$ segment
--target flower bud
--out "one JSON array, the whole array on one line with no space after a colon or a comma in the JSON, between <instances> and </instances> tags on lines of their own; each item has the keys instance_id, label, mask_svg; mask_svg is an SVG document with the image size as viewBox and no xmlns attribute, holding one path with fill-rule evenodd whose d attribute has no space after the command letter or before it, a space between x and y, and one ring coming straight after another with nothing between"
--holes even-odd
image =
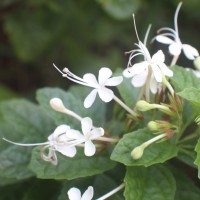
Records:
<instances>
[{"instance_id":1,"label":"flower bud","mask_svg":"<svg viewBox=\"0 0 200 200\"><path fill-rule=\"evenodd\" d=\"M59 98L52 98L49 103L50 103L50 106L56 111L60 112L64 112L66 109L61 99Z\"/></svg>"},{"instance_id":2,"label":"flower bud","mask_svg":"<svg viewBox=\"0 0 200 200\"><path fill-rule=\"evenodd\" d=\"M166 121L158 120L154 121L152 121L148 122L147 127L150 129L148 130L154 131L158 131L162 129L169 129L174 127L174 125Z\"/></svg>"},{"instance_id":3,"label":"flower bud","mask_svg":"<svg viewBox=\"0 0 200 200\"><path fill-rule=\"evenodd\" d=\"M193 62L196 69L199 70L200 70L200 56L198 56Z\"/></svg>"},{"instance_id":4,"label":"flower bud","mask_svg":"<svg viewBox=\"0 0 200 200\"><path fill-rule=\"evenodd\" d=\"M149 121L151 122L148 122L147 126L149 130L154 131L156 131L160 129L160 127L158 123L154 121Z\"/></svg>"},{"instance_id":5,"label":"flower bud","mask_svg":"<svg viewBox=\"0 0 200 200\"><path fill-rule=\"evenodd\" d=\"M151 104L150 104L147 102L143 100L141 100L136 103L136 108L138 111L142 111L142 112L150 110L156 108Z\"/></svg>"},{"instance_id":6,"label":"flower bud","mask_svg":"<svg viewBox=\"0 0 200 200\"><path fill-rule=\"evenodd\" d=\"M134 160L140 159L142 156L144 151L144 147L145 146L141 145L137 147L136 147L132 150L131 155Z\"/></svg>"}]
</instances>

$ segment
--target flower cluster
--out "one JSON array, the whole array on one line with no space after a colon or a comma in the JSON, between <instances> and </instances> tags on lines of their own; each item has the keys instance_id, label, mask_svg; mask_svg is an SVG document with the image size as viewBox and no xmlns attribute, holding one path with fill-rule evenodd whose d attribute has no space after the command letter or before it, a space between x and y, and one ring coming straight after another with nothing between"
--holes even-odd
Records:
<instances>
[{"instance_id":1,"label":"flower cluster","mask_svg":"<svg viewBox=\"0 0 200 200\"><path fill-rule=\"evenodd\" d=\"M74 82L93 89L85 98L83 104L84 108L88 109L93 105L97 96L104 102L108 103L113 100L121 106L128 113L128 117L133 121L145 120L145 116L149 120L146 124L149 131L157 135L152 138L132 148L129 155L132 160L137 160L142 158L145 149L154 143L169 140L178 132L180 122L183 110L183 103L174 90L170 82L170 78L173 77L173 71L169 67L175 65L182 50L187 58L194 61L195 65L200 68L200 59L198 51L189 44L183 44L180 39L177 22L179 10L182 4L180 2L176 10L174 18L174 29L170 28L162 28L158 30L158 35L153 38L153 41L169 45L169 51L173 58L170 66L165 63L165 56L162 50L158 50L155 54L151 55L147 47L147 40L151 26L148 27L143 43L139 38L136 27L135 16L133 16L134 27L137 39L136 48L129 52L129 58L127 68L123 70L121 75L115 76L109 68L103 66L99 71L97 79L94 74L86 73L82 78L72 73L67 67L61 71L54 63L54 67L66 78ZM117 138L107 137L103 128L94 126L91 118L79 116L79 115L66 107L60 98L55 97L50 100L49 105L54 111L63 113L79 121L81 126L81 130L77 130L66 124L59 125L48 137L46 142L29 144L17 143L4 138L4 140L13 144L23 146L41 146L41 158L45 161L52 163L54 165L58 164L57 152L64 156L72 158L76 156L77 152L77 148L84 148L84 156L94 156L97 151L97 148L101 148L106 141L109 144L117 143L122 138ZM110 89L115 86L119 87L123 82L125 78L131 79L130 81L133 87L140 88L140 93L136 102L131 107L115 95L115 90ZM82 196L80 190L73 187L68 192L68 196L70 200L91 200L94 195L93 187L89 186ZM102 200L107 198L113 194L124 188L125 184L123 182L121 185L107 194L97 199ZM154 112L157 108L161 114L157 115L163 119L153 120L148 116L144 112ZM134 60L138 56L142 56L142 61L135 63ZM200 71L194 71L195 75L199 76ZM200 116L196 120L197 124L200 124ZM155 99L159 96L159 100ZM166 90L170 91L167 94Z\"/></svg>"}]
</instances>

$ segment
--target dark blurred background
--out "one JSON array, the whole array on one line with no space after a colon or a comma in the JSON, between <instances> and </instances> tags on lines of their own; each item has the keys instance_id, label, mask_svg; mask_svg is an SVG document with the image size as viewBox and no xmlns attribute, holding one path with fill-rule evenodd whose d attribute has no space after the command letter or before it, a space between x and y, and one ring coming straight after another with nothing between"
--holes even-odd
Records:
<instances>
[{"instance_id":1,"label":"dark blurred background","mask_svg":"<svg viewBox=\"0 0 200 200\"><path fill-rule=\"evenodd\" d=\"M100 67L105 66L109 67L114 70L119 67L125 68L129 57L124 53L134 48L134 43L137 42L133 25L132 13L136 13L136 21L139 35L142 41L149 23L153 24L149 38L149 42L155 35L158 28L165 26L173 28L173 20L176 7L180 1L176 0L95 0L0 0L0 100L15 97L24 97L34 99L36 89L44 86L61 87L66 89L71 85L69 81L63 79L59 73L54 69L52 63L55 63L60 69L67 67L80 76L87 72L96 73ZM184 0L178 19L180 37L184 43L188 43L200 50L200 11L200 0ZM188 61L182 56L178 63L187 67L193 67L193 63ZM148 46L152 53L156 51L160 48L156 42ZM167 57L167 63L170 62L171 57ZM163 48L166 52L168 48Z\"/></svg>"}]
</instances>

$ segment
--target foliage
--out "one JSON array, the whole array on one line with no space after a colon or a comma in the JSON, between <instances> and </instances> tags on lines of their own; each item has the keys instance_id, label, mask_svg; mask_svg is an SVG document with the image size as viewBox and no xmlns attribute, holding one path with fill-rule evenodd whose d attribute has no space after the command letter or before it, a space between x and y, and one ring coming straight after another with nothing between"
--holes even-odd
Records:
<instances>
[{"instance_id":1,"label":"foliage","mask_svg":"<svg viewBox=\"0 0 200 200\"><path fill-rule=\"evenodd\" d=\"M28 65L39 63L38 67L44 75L48 85L57 76L62 75L65 79L60 80L66 84L66 78L75 82L90 87L78 86L67 86L63 89L48 86L36 90L36 97L37 103L17 97L21 95L3 86L0 86L0 182L1 200L7 200L57 199L62 200L67 199L67 191L73 187L79 188L82 194L89 186L93 186L95 200L116 188L118 189L109 199L145 200L150 199L161 200L200 199L200 191L197 178L187 175L193 173L200 178L200 141L199 137L200 111L200 86L199 69L190 69L177 65L175 61L171 67L168 63L169 70L173 72L173 76L161 69L164 62L160 61L156 63L153 58L148 58L146 44L144 48L138 40L138 50L133 51L129 58L128 69L136 66L132 64L132 59L138 52L142 54L145 61L139 62L143 68L146 62L150 75L140 76L137 83L141 84L141 78L145 79L145 84L140 88L133 79L140 75L141 69L130 78L126 78L123 52L130 48L135 38L130 33L131 27L128 20L139 10L145 12L150 5L148 1L133 0L119 1L113 1L98 0L94 1L38 0L5 0L0 2L0 9L14 10L5 14L3 28L16 59ZM40 61L49 62L49 57L58 64L69 64L75 68L59 71L49 75L45 67L42 69ZM84 72L87 65L87 70L96 73L96 69L100 66L110 65L114 72L112 76L119 79L112 79L108 68L100 68L109 73L99 75L97 80L89 73L81 78L74 74ZM158 71L150 70L151 65L157 66L160 70L162 80L156 86L157 92L150 94L151 76L156 80L159 75ZM168 2L156 3L149 15L151 20L162 11L162 5ZM191 9L197 9L200 4L194 1L195 7L187 2L183 12L191 12ZM92 101L93 96L95 101L91 107L85 108L83 103L86 98ZM91 127L83 125L83 121L89 118L93 119ZM61 125L67 125L67 132L55 131ZM5 45L2 45L0 53L4 52ZM162 24L158 18L156 26ZM166 59L167 64L171 58L169 55ZM138 21L141 22L144 16L140 16ZM89 153L95 151L93 155L88 155L87 149ZM120 79L123 73L123 83ZM172 55L172 60L177 57ZM189 18L195 18L194 14ZM136 57L134 64L138 61Z\"/></svg>"}]
</instances>

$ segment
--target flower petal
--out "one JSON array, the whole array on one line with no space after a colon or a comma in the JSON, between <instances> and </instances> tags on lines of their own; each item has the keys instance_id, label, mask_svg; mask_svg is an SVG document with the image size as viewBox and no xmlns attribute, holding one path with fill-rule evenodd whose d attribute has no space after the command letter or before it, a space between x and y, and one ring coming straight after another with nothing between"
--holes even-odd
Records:
<instances>
[{"instance_id":1,"label":"flower petal","mask_svg":"<svg viewBox=\"0 0 200 200\"><path fill-rule=\"evenodd\" d=\"M144 62L134 64L132 67L132 71L131 69L133 75L137 75L143 73L146 69L147 71L149 63L146 61L142 61Z\"/></svg>"},{"instance_id":2,"label":"flower petal","mask_svg":"<svg viewBox=\"0 0 200 200\"><path fill-rule=\"evenodd\" d=\"M85 145L84 152L86 156L93 156L95 154L96 148L94 144L93 144L91 140L89 140L85 142Z\"/></svg>"},{"instance_id":3,"label":"flower petal","mask_svg":"<svg viewBox=\"0 0 200 200\"><path fill-rule=\"evenodd\" d=\"M100 127L99 128L95 128L91 131L91 135L90 139L95 139L100 137L104 135L104 129Z\"/></svg>"},{"instance_id":4,"label":"flower petal","mask_svg":"<svg viewBox=\"0 0 200 200\"><path fill-rule=\"evenodd\" d=\"M66 133L66 135L69 139L76 140L81 140L85 137L77 130L72 129Z\"/></svg>"},{"instance_id":5,"label":"flower petal","mask_svg":"<svg viewBox=\"0 0 200 200\"><path fill-rule=\"evenodd\" d=\"M163 63L165 61L165 57L162 51L163 50L160 50L156 52L152 57L152 62L155 63Z\"/></svg>"},{"instance_id":6,"label":"flower petal","mask_svg":"<svg viewBox=\"0 0 200 200\"><path fill-rule=\"evenodd\" d=\"M57 151L64 155L68 157L73 157L76 155L76 151L77 152L75 147L73 146L69 147L66 145L57 145L56 148Z\"/></svg>"},{"instance_id":7,"label":"flower petal","mask_svg":"<svg viewBox=\"0 0 200 200\"><path fill-rule=\"evenodd\" d=\"M132 67L130 68L126 68L123 72L123 76L127 78L129 78L133 76L132 72L131 68L132 69Z\"/></svg>"},{"instance_id":8,"label":"flower petal","mask_svg":"<svg viewBox=\"0 0 200 200\"><path fill-rule=\"evenodd\" d=\"M182 45L183 51L185 55L188 59L192 60L196 59L194 58L200 55L199 54L197 50L198 49L196 49L190 45L186 44L184 44Z\"/></svg>"},{"instance_id":9,"label":"flower petal","mask_svg":"<svg viewBox=\"0 0 200 200\"><path fill-rule=\"evenodd\" d=\"M48 138L49 141L55 141L58 136L68 131L69 129L70 131L70 126L66 125L61 125L59 126L54 130L53 134L51 134Z\"/></svg>"},{"instance_id":10,"label":"flower petal","mask_svg":"<svg viewBox=\"0 0 200 200\"><path fill-rule=\"evenodd\" d=\"M156 40L161 43L166 44L172 44L174 41L171 39L165 36L159 35L155 37Z\"/></svg>"},{"instance_id":11,"label":"flower petal","mask_svg":"<svg viewBox=\"0 0 200 200\"><path fill-rule=\"evenodd\" d=\"M143 73L135 75L132 79L131 82L134 87L140 87L144 85L146 81L148 74L148 68L144 70Z\"/></svg>"},{"instance_id":12,"label":"flower petal","mask_svg":"<svg viewBox=\"0 0 200 200\"><path fill-rule=\"evenodd\" d=\"M86 117L81 120L82 130L83 134L86 135L91 131L92 127L92 119L88 117Z\"/></svg>"},{"instance_id":13,"label":"flower petal","mask_svg":"<svg viewBox=\"0 0 200 200\"><path fill-rule=\"evenodd\" d=\"M150 89L153 94L156 94L158 90L158 85L159 83L155 80L154 76L152 76L150 82Z\"/></svg>"},{"instance_id":14,"label":"flower petal","mask_svg":"<svg viewBox=\"0 0 200 200\"><path fill-rule=\"evenodd\" d=\"M81 200L81 193L79 189L72 187L74 188L71 188L68 192L68 194L69 200Z\"/></svg>"},{"instance_id":15,"label":"flower petal","mask_svg":"<svg viewBox=\"0 0 200 200\"><path fill-rule=\"evenodd\" d=\"M108 79L108 80L105 81L105 86L116 86L122 83L123 79L123 77L121 76L116 76L118 77L113 77Z\"/></svg>"},{"instance_id":16,"label":"flower petal","mask_svg":"<svg viewBox=\"0 0 200 200\"><path fill-rule=\"evenodd\" d=\"M152 64L151 66L152 68L153 74L157 82L162 82L162 73L160 69L156 64Z\"/></svg>"},{"instance_id":17,"label":"flower petal","mask_svg":"<svg viewBox=\"0 0 200 200\"><path fill-rule=\"evenodd\" d=\"M90 86L95 88L98 87L99 84L98 83L96 78L94 74L88 73L83 76L83 80L90 85Z\"/></svg>"},{"instance_id":18,"label":"flower petal","mask_svg":"<svg viewBox=\"0 0 200 200\"><path fill-rule=\"evenodd\" d=\"M100 69L99 72L98 80L99 84L102 84L108 79L112 76L112 71L108 68L104 67Z\"/></svg>"},{"instance_id":19,"label":"flower petal","mask_svg":"<svg viewBox=\"0 0 200 200\"><path fill-rule=\"evenodd\" d=\"M98 89L98 93L100 98L101 98L102 101L106 102L106 103L111 101L112 100L114 95L113 91L107 88L103 87L102 87Z\"/></svg>"},{"instance_id":20,"label":"flower petal","mask_svg":"<svg viewBox=\"0 0 200 200\"><path fill-rule=\"evenodd\" d=\"M180 55L182 47L181 44L175 43L176 42L172 43L173 44L169 45L169 50L170 54L175 55L173 56L177 56Z\"/></svg>"},{"instance_id":21,"label":"flower petal","mask_svg":"<svg viewBox=\"0 0 200 200\"><path fill-rule=\"evenodd\" d=\"M93 89L85 99L84 102L84 107L87 108L91 107L91 106L94 102L96 97L97 91L97 89Z\"/></svg>"},{"instance_id":22,"label":"flower petal","mask_svg":"<svg viewBox=\"0 0 200 200\"><path fill-rule=\"evenodd\" d=\"M83 193L81 200L92 200L94 193L93 187L91 186L89 186L87 190Z\"/></svg>"},{"instance_id":23,"label":"flower petal","mask_svg":"<svg viewBox=\"0 0 200 200\"><path fill-rule=\"evenodd\" d=\"M160 63L159 66L164 75L169 76L167 77L172 77L173 75L173 71L168 68L164 63Z\"/></svg>"}]
</instances>

